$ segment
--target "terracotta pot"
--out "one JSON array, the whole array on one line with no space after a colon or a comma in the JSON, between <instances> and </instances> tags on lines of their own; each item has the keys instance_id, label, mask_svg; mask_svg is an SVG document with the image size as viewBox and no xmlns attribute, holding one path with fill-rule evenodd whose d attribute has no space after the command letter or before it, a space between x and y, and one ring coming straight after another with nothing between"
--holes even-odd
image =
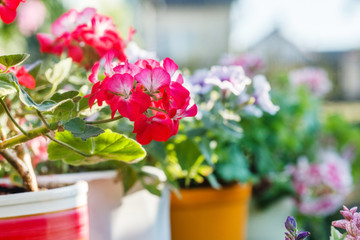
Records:
<instances>
[{"instance_id":1,"label":"terracotta pot","mask_svg":"<svg viewBox=\"0 0 360 240\"><path fill-rule=\"evenodd\" d=\"M180 189L181 198L180 199L174 194L171 195L171 205L170 210L171 230L172 240L206 240L217 240L221 239L232 240L246 240L246 234L249 203L251 195L251 185L247 184L239 184L228 187L225 187L219 190L208 188Z\"/></svg>"},{"instance_id":2,"label":"terracotta pot","mask_svg":"<svg viewBox=\"0 0 360 240\"><path fill-rule=\"evenodd\" d=\"M82 181L73 185L35 192L29 192L12 194L0 196L0 240L25 240L29 239L34 240L84 240L89 239L89 232L87 202L87 194L88 186L86 182Z\"/></svg>"}]
</instances>

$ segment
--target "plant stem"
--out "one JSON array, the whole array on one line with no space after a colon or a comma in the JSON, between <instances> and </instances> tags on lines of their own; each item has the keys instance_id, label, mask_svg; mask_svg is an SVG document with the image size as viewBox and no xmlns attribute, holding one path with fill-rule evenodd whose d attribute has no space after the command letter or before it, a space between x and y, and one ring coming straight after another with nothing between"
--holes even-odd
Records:
<instances>
[{"instance_id":1,"label":"plant stem","mask_svg":"<svg viewBox=\"0 0 360 240\"><path fill-rule=\"evenodd\" d=\"M11 120L14 124L24 135L28 136L28 133L23 129L21 127L12 116L10 113L10 112L2 98L0 98L0 102L4 109L6 113Z\"/></svg>"},{"instance_id":2,"label":"plant stem","mask_svg":"<svg viewBox=\"0 0 360 240\"><path fill-rule=\"evenodd\" d=\"M87 154L75 148L74 148L66 143L63 142L58 140L57 139L53 137L48 134L45 134L45 136L46 136L50 139L58 144L63 146L81 155L85 157L89 157L93 156L91 154Z\"/></svg>"},{"instance_id":3,"label":"plant stem","mask_svg":"<svg viewBox=\"0 0 360 240\"><path fill-rule=\"evenodd\" d=\"M93 121L85 121L86 124L99 124L106 123L118 120L123 118L124 117L120 115L120 116L115 117L112 119L97 120Z\"/></svg>"},{"instance_id":4,"label":"plant stem","mask_svg":"<svg viewBox=\"0 0 360 240\"><path fill-rule=\"evenodd\" d=\"M25 189L28 191L39 191L38 187L35 174L32 168L30 168L26 165L24 161L19 158L15 155L11 153L8 149L2 149L1 151L0 149L0 154L9 162L20 175L23 181Z\"/></svg>"},{"instance_id":5,"label":"plant stem","mask_svg":"<svg viewBox=\"0 0 360 240\"><path fill-rule=\"evenodd\" d=\"M149 107L149 109L157 111L159 111L163 112L167 114L167 111L162 109L153 107Z\"/></svg>"},{"instance_id":6,"label":"plant stem","mask_svg":"<svg viewBox=\"0 0 360 240\"><path fill-rule=\"evenodd\" d=\"M45 126L42 126L29 131L27 136L23 134L21 134L5 140L5 141L0 142L0 150L3 149L5 149L16 145L27 141L35 138L41 135L43 135L49 132L51 131L49 130L56 130L58 127L58 123L57 122L49 124L50 129Z\"/></svg>"},{"instance_id":7,"label":"plant stem","mask_svg":"<svg viewBox=\"0 0 360 240\"><path fill-rule=\"evenodd\" d=\"M50 127L49 123L48 123L44 117L39 110L36 110L37 113L40 119L46 127L50 130L51 130Z\"/></svg>"}]
</instances>

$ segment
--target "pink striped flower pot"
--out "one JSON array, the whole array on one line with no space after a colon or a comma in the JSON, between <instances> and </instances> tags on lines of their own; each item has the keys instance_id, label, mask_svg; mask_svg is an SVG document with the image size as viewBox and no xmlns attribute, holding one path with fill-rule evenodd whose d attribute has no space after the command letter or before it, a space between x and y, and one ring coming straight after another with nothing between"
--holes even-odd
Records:
<instances>
[{"instance_id":1,"label":"pink striped flower pot","mask_svg":"<svg viewBox=\"0 0 360 240\"><path fill-rule=\"evenodd\" d=\"M88 187L87 183L82 180L73 185L35 192L29 192L12 194L0 196L0 240L79 240L89 240L89 228L87 202L87 195Z\"/></svg>"}]
</instances>

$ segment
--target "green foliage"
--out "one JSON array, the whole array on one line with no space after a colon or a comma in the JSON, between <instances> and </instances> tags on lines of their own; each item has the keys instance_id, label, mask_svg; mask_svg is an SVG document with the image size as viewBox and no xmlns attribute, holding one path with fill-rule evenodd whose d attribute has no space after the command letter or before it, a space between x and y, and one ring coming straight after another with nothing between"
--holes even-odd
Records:
<instances>
[{"instance_id":1,"label":"green foliage","mask_svg":"<svg viewBox=\"0 0 360 240\"><path fill-rule=\"evenodd\" d=\"M30 55L28 54L14 54L12 55L4 55L0 56L0 64L4 65L6 67L10 67L18 65L24 62Z\"/></svg>"},{"instance_id":2,"label":"green foliage","mask_svg":"<svg viewBox=\"0 0 360 240\"><path fill-rule=\"evenodd\" d=\"M52 87L50 91L49 96L53 95L57 89L60 83L63 81L69 76L72 64L72 60L71 58L67 58L63 60L56 64L52 67L46 70L45 75L46 79L52 84Z\"/></svg>"},{"instance_id":3,"label":"green foliage","mask_svg":"<svg viewBox=\"0 0 360 240\"><path fill-rule=\"evenodd\" d=\"M250 178L251 174L248 164L248 160L243 153L241 149L234 145L232 145L224 149L220 154L219 154L222 160L217 163L215 171L216 175L221 179L226 182L231 182L235 181L240 182L246 182Z\"/></svg>"},{"instance_id":4,"label":"green foliage","mask_svg":"<svg viewBox=\"0 0 360 240\"><path fill-rule=\"evenodd\" d=\"M336 229L332 226L331 229L331 235L330 240L343 240L345 239L347 235L346 233L344 234L342 234Z\"/></svg>"},{"instance_id":5,"label":"green foliage","mask_svg":"<svg viewBox=\"0 0 360 240\"><path fill-rule=\"evenodd\" d=\"M0 97L3 97L17 92L17 88L13 85L10 79L12 78L12 75L9 73L5 74L0 74Z\"/></svg>"},{"instance_id":6,"label":"green foliage","mask_svg":"<svg viewBox=\"0 0 360 240\"><path fill-rule=\"evenodd\" d=\"M84 141L92 137L95 137L105 132L104 131L104 130L100 128L85 124L85 121L79 118L74 118L64 124L64 128L72 133L74 137L79 137Z\"/></svg>"},{"instance_id":7,"label":"green foliage","mask_svg":"<svg viewBox=\"0 0 360 240\"><path fill-rule=\"evenodd\" d=\"M83 155L71 151L66 147L53 142L49 143L48 151L50 160L57 160L61 159L66 162L73 165L92 164L109 160L115 160L127 162L135 162L142 159L146 156L146 153L142 146L135 141L108 129L103 133L96 137L91 138L84 141L80 138L74 137L72 133L68 131L61 132L57 132L55 136L57 140L58 140L68 145L85 154Z\"/></svg>"}]
</instances>

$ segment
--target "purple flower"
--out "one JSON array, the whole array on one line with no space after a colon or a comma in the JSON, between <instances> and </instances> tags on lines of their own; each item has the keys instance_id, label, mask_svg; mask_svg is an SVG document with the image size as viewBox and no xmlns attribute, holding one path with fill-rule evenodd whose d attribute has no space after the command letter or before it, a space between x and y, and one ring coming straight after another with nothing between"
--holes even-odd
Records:
<instances>
[{"instance_id":1,"label":"purple flower","mask_svg":"<svg viewBox=\"0 0 360 240\"><path fill-rule=\"evenodd\" d=\"M207 69L198 69L200 70L196 70L193 75L187 78L187 79L190 84L188 87L190 91L191 92L195 94L205 94L209 92L212 89L213 85L209 84L206 83L205 80L209 73L209 70Z\"/></svg>"},{"instance_id":2,"label":"purple flower","mask_svg":"<svg viewBox=\"0 0 360 240\"><path fill-rule=\"evenodd\" d=\"M238 96L244 92L246 86L250 84L251 80L246 76L244 71L242 67L238 66L213 66L205 80L205 83L212 84L218 86L220 89L229 91Z\"/></svg>"},{"instance_id":3,"label":"purple flower","mask_svg":"<svg viewBox=\"0 0 360 240\"><path fill-rule=\"evenodd\" d=\"M296 221L294 217L290 216L288 216L285 223L285 227L290 233L295 232L295 231L297 227Z\"/></svg>"},{"instance_id":4,"label":"purple flower","mask_svg":"<svg viewBox=\"0 0 360 240\"><path fill-rule=\"evenodd\" d=\"M252 96L255 100L255 104L246 106L244 109L247 113L253 115L257 117L261 117L262 115L262 111L264 111L272 115L276 114L279 110L279 106L273 104L269 93L271 89L271 87L269 83L263 75L258 75L254 77L253 82L253 87L254 91L252 95L242 94L239 98L239 104L249 101Z\"/></svg>"},{"instance_id":5,"label":"purple flower","mask_svg":"<svg viewBox=\"0 0 360 240\"><path fill-rule=\"evenodd\" d=\"M306 238L306 237L310 235L310 233L305 231L300 231L298 232L296 221L294 217L290 216L288 216L285 222L285 228L286 228L288 232L285 232L285 240L302 240Z\"/></svg>"}]
</instances>

